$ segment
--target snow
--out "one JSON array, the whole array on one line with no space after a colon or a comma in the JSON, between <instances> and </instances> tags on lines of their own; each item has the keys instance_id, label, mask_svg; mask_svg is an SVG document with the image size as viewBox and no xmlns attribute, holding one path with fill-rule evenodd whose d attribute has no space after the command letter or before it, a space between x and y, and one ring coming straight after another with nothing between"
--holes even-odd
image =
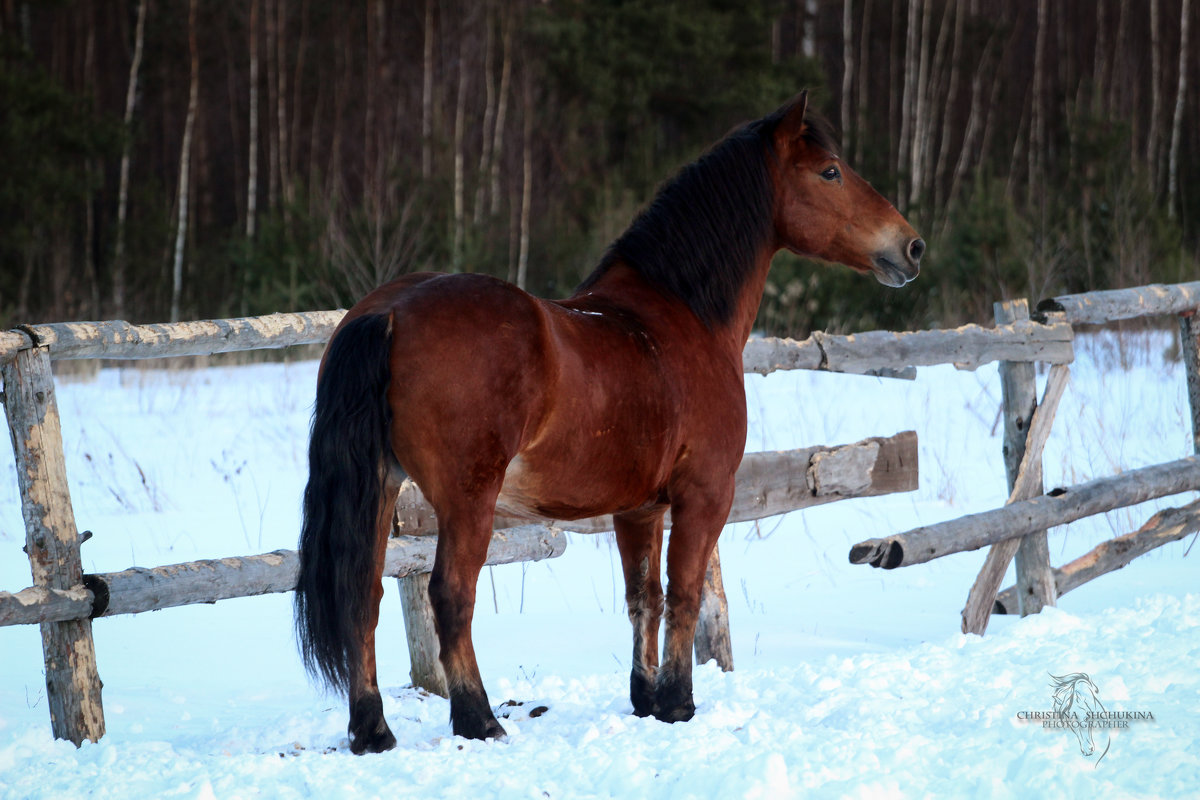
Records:
<instances>
[{"instance_id":1,"label":"snow","mask_svg":"<svg viewBox=\"0 0 1200 800\"><path fill-rule=\"evenodd\" d=\"M507 716L508 741L479 743L450 735L447 701L407 687L407 654L395 584L388 580L378 644L380 680L397 749L357 758L347 752L345 702L314 690L301 669L291 632L290 596L274 595L95 621L94 629L107 726L105 738L80 748L51 740L38 632L34 626L0 628L0 798L576 797L1181 797L1195 794L1200 778L1200 602L1190 536L1062 597L1060 607L1026 619L994 617L984 638L958 634L959 612L985 554L981 550L891 572L847 564L848 547L859 540L1002 505L1006 496L997 420L1000 392L995 365L972 372L923 367L915 382L798 372L746 377L752 451L848 442L915 428L920 440L920 491L838 503L726 529L720 541L737 670L695 669L696 718L674 726L633 716L627 692L631 637L612 537L573 535L561 559L484 570L479 590L474 639L490 701ZM99 572L295 547L315 365L303 362L194 370L104 369L94 381L60 379L57 393L77 522L96 536L82 547L86 571ZM1189 455L1192 441L1182 366L1164 356L1169 335L1083 337L1046 455L1046 486L1067 485ZM1050 675L1087 672L1108 711L1151 711L1155 719L1095 733L1097 752L1085 757L1073 733L1017 718L1019 713L1052 710ZM1051 560L1060 564L1143 522L1155 509L1189 502L1190 494L1111 513L1050 532ZM0 467L0 588L15 591L30 583L14 467L6 448Z\"/></svg>"}]
</instances>

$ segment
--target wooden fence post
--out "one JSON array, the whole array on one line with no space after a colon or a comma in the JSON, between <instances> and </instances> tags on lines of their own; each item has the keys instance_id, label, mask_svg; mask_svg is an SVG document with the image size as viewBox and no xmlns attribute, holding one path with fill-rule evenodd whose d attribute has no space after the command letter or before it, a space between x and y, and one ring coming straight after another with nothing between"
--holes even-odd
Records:
<instances>
[{"instance_id":1,"label":"wooden fence post","mask_svg":"<svg viewBox=\"0 0 1200 800\"><path fill-rule=\"evenodd\" d=\"M435 626L429 592L431 573L425 572L398 579L411 666L410 676L413 686L443 697L449 697L445 674L439 659L440 648Z\"/></svg>"},{"instance_id":2,"label":"wooden fence post","mask_svg":"<svg viewBox=\"0 0 1200 800\"><path fill-rule=\"evenodd\" d=\"M1025 450L1029 426L1036 404L1036 372L1034 363L1003 361L999 366L1002 390L1004 429L1003 451L1009 492L1014 487ZM1055 605L1057 595L1054 585L1048 550L1047 533L1043 530L1025 537L1021 541L1015 557L1020 614L1024 616L1039 612L1043 607ZM1029 318L1028 300L1021 299L993 304L996 325L1005 325ZM1043 493L1041 457L1029 466L1036 470L1029 485L1027 497L1034 497Z\"/></svg>"},{"instance_id":3,"label":"wooden fence post","mask_svg":"<svg viewBox=\"0 0 1200 800\"><path fill-rule=\"evenodd\" d=\"M83 583L79 538L71 505L53 377L47 348L35 347L22 350L0 368L4 383L6 415L12 438L26 530L26 547L35 586L66 591ZM48 700L53 736L80 745L83 740L99 741L105 731L101 695L90 618L60 622L41 623Z\"/></svg>"},{"instance_id":4,"label":"wooden fence post","mask_svg":"<svg viewBox=\"0 0 1200 800\"><path fill-rule=\"evenodd\" d=\"M718 546L715 545L707 566L694 642L695 659L698 665L715 659L722 671L728 672L734 669L730 634L727 599L724 591Z\"/></svg>"},{"instance_id":5,"label":"wooden fence post","mask_svg":"<svg viewBox=\"0 0 1200 800\"><path fill-rule=\"evenodd\" d=\"M1184 361L1192 421L1193 449L1196 454L1200 454L1200 323L1194 310L1180 315L1179 320L1181 356Z\"/></svg>"}]
</instances>

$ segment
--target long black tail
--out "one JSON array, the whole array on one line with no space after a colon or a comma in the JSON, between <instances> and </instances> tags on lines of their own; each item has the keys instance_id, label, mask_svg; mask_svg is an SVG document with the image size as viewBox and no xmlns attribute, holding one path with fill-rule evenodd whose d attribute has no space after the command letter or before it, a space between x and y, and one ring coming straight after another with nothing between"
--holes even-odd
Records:
<instances>
[{"instance_id":1,"label":"long black tail","mask_svg":"<svg viewBox=\"0 0 1200 800\"><path fill-rule=\"evenodd\" d=\"M299 543L299 575L295 593L295 625L302 657L308 672L334 689L347 692L357 665L370 609L375 556L376 520L383 490L385 449L388 445L391 414L386 395L390 378L391 314L357 317L342 328L330 344L318 385L309 446L309 480L303 497L303 523Z\"/></svg>"}]
</instances>

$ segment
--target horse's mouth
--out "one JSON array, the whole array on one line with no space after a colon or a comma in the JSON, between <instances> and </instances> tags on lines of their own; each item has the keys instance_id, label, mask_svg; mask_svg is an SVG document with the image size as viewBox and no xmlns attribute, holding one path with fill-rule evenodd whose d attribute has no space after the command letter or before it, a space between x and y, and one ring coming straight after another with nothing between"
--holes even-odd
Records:
<instances>
[{"instance_id":1,"label":"horse's mouth","mask_svg":"<svg viewBox=\"0 0 1200 800\"><path fill-rule=\"evenodd\" d=\"M901 287L916 278L919 272L919 266L915 265L902 266L884 255L877 254L872 259L872 271L877 280L883 285L894 288Z\"/></svg>"}]
</instances>

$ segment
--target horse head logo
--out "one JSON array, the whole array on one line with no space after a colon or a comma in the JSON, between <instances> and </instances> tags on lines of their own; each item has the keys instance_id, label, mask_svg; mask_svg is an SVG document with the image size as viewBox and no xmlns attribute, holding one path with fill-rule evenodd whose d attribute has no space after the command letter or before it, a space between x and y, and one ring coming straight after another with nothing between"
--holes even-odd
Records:
<instances>
[{"instance_id":1,"label":"horse head logo","mask_svg":"<svg viewBox=\"0 0 1200 800\"><path fill-rule=\"evenodd\" d=\"M1083 755L1092 756L1097 750L1092 728L1087 721L1095 715L1103 714L1106 710L1099 697L1099 690L1086 673L1070 673L1062 676L1055 676L1051 674L1053 694L1053 710L1056 716L1064 720L1082 718L1082 724L1073 724L1068 727L1076 737ZM1107 744L1096 763L1108 752Z\"/></svg>"}]
</instances>

